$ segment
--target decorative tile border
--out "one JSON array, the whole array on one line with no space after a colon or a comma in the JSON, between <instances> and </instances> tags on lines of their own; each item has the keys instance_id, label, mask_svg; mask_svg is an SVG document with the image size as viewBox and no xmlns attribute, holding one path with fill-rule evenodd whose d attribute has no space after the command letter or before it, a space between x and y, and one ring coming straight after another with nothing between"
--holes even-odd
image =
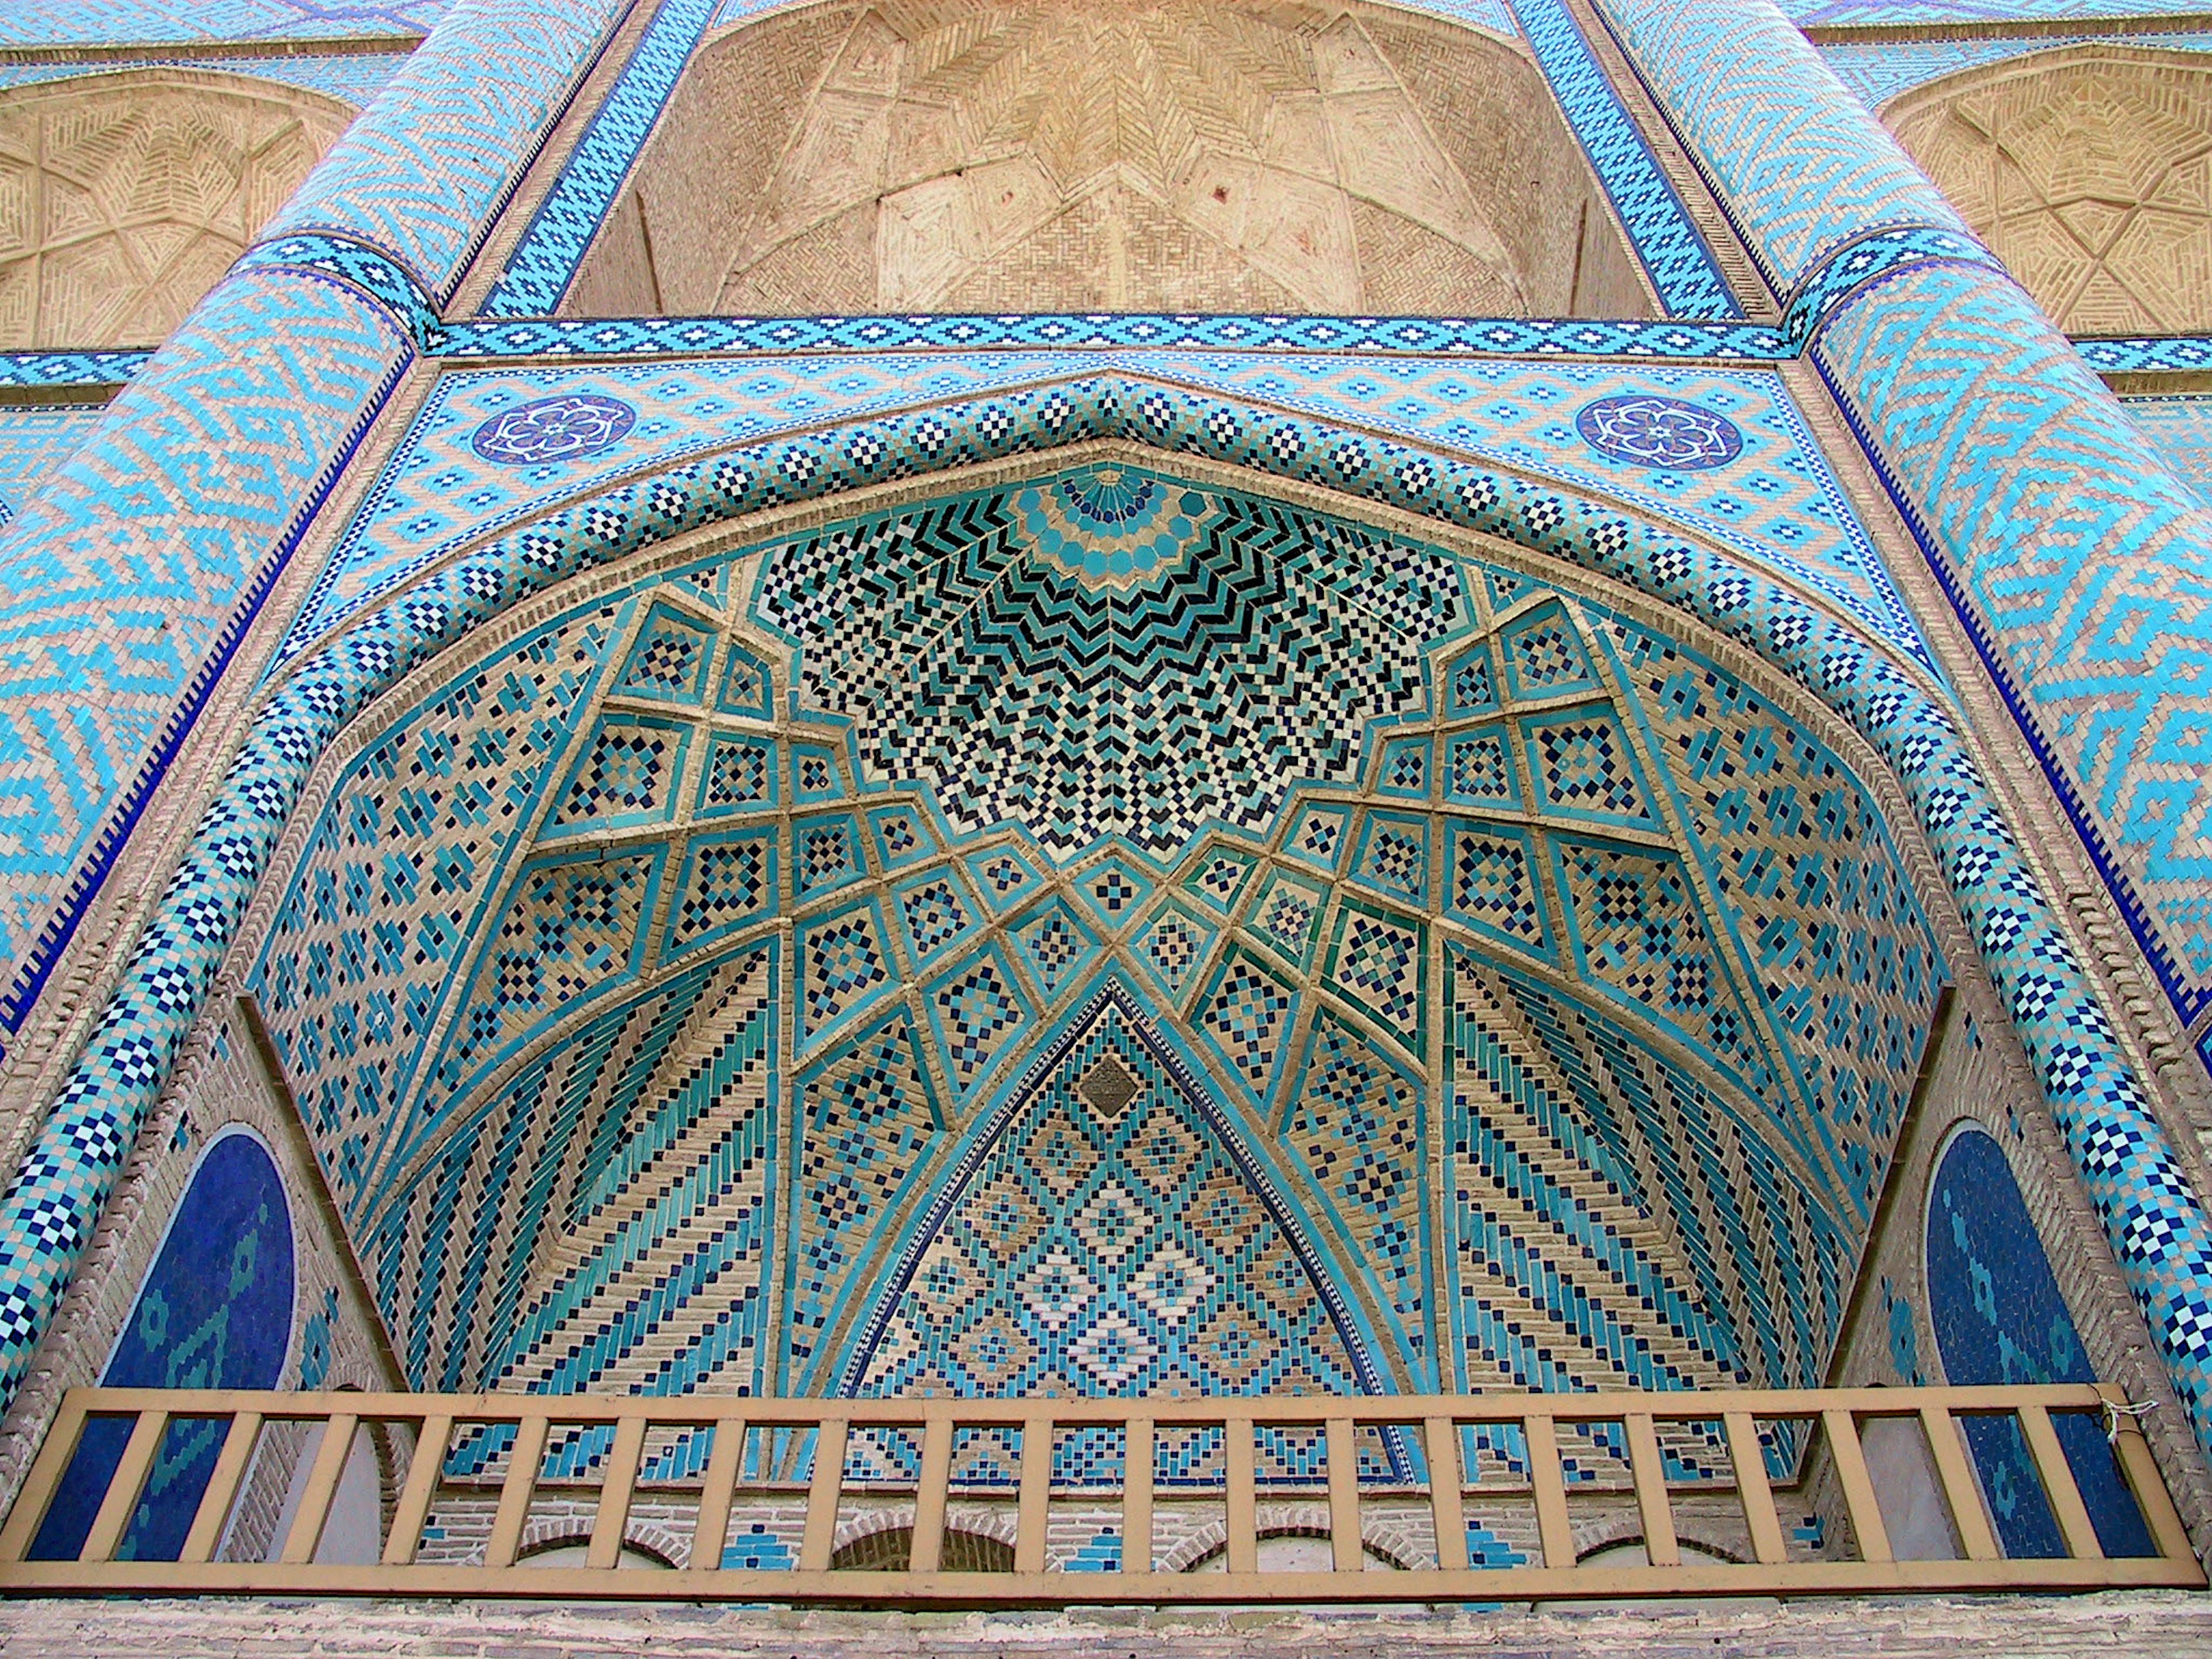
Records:
<instances>
[{"instance_id":1,"label":"decorative tile border","mask_svg":"<svg viewBox=\"0 0 2212 1659\"><path fill-rule=\"evenodd\" d=\"M1736 640L1817 696L1867 739L1893 769L1917 814L2011 1018L2202 1445L2212 1449L2212 1231L2092 987L1948 714L1867 640L1753 572L1594 502L1478 465L1233 401L1100 380L951 406L703 458L633 482L514 533L439 571L328 646L265 704L167 890L82 1058L0 1207L0 1386L19 1386L141 1127L186 1041L315 759L355 714L453 641L562 576L628 556L688 530L892 478L1108 436L1297 479L1488 534L1627 583Z\"/></svg>"},{"instance_id":2,"label":"decorative tile border","mask_svg":"<svg viewBox=\"0 0 2212 1659\"><path fill-rule=\"evenodd\" d=\"M1632 246L1668 313L1692 318L1735 318L1743 313L1686 209L1561 0L1512 0L1524 31L1569 124L1628 235Z\"/></svg>"},{"instance_id":3,"label":"decorative tile border","mask_svg":"<svg viewBox=\"0 0 2212 1659\"><path fill-rule=\"evenodd\" d=\"M27 351L0 354L0 388L67 389L113 387L125 384L140 371L155 354L155 348L92 351Z\"/></svg>"}]
</instances>

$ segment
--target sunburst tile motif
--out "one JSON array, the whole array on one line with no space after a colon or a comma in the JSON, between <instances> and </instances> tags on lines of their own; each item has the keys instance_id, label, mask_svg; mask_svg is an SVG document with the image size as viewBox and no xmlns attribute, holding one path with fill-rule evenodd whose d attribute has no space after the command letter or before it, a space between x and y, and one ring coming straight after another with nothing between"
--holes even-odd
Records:
<instances>
[{"instance_id":1,"label":"sunburst tile motif","mask_svg":"<svg viewBox=\"0 0 2212 1659\"><path fill-rule=\"evenodd\" d=\"M1354 880L1395 901L1416 908L1425 908L1428 884L1429 832L1427 818L1401 814L1370 812L1361 830L1358 851L1352 865Z\"/></svg>"},{"instance_id":2,"label":"sunburst tile motif","mask_svg":"<svg viewBox=\"0 0 2212 1659\"><path fill-rule=\"evenodd\" d=\"M911 1244L853 1377L862 1395L931 1393L997 1396L1365 1392L1375 1373L1351 1331L1341 1290L1237 1133L1127 1004L1109 997L1085 1011L1000 1113ZM1100 1086L1101 1066L1110 1060L1112 1088Z\"/></svg>"},{"instance_id":3,"label":"sunburst tile motif","mask_svg":"<svg viewBox=\"0 0 2212 1659\"><path fill-rule=\"evenodd\" d=\"M1043 886L1037 872L1023 854L1011 848L999 847L968 854L965 863L988 905L1000 912L1024 902Z\"/></svg>"},{"instance_id":4,"label":"sunburst tile motif","mask_svg":"<svg viewBox=\"0 0 2212 1659\"><path fill-rule=\"evenodd\" d=\"M696 810L702 817L775 805L779 797L777 762L773 745L765 739L718 733L711 738L700 781Z\"/></svg>"},{"instance_id":5,"label":"sunburst tile motif","mask_svg":"<svg viewBox=\"0 0 2212 1659\"><path fill-rule=\"evenodd\" d=\"M1513 808L1520 804L1520 791L1509 747L1510 739L1504 726L1488 726L1457 732L1443 740L1446 757L1444 766L1444 798L1449 803Z\"/></svg>"},{"instance_id":6,"label":"sunburst tile motif","mask_svg":"<svg viewBox=\"0 0 2212 1659\"><path fill-rule=\"evenodd\" d=\"M1430 1351L1427 1314L1429 1226L1425 1175L1429 1162L1421 1087L1413 1076L1340 1019L1326 1013L1314 1022L1297 1085L1288 1094L1281 1134L1327 1201L1328 1212L1346 1232L1351 1259L1364 1265L1408 1360L1419 1374Z\"/></svg>"},{"instance_id":7,"label":"sunburst tile motif","mask_svg":"<svg viewBox=\"0 0 2212 1659\"><path fill-rule=\"evenodd\" d=\"M803 1075L798 1085L798 1120L805 1127L797 1151L786 1353L793 1383L803 1391L817 1385L817 1342L855 1291L857 1274L872 1256L902 1196L944 1124L909 1016L902 1009L865 1035L829 1054Z\"/></svg>"},{"instance_id":8,"label":"sunburst tile motif","mask_svg":"<svg viewBox=\"0 0 2212 1659\"><path fill-rule=\"evenodd\" d=\"M1425 708L1423 647L1465 625L1468 612L1455 562L1441 552L1322 517L1212 491L1126 468L1114 489L1053 493L1061 550L1044 552L1019 493L985 493L830 531L770 550L754 607L758 618L798 641L804 706L854 720L865 765L877 781L927 783L953 823L973 833L1015 819L1056 860L1069 860L1104 836L1121 836L1148 856L1174 855L1209 821L1264 830L1292 782L1305 778L1352 781L1364 720ZM1145 569L1089 571L1083 560L1122 561L1134 497L1148 490L1163 504L1174 556L1147 541ZM1066 550L1081 536L1092 538L1094 555Z\"/></svg>"},{"instance_id":9,"label":"sunburst tile motif","mask_svg":"<svg viewBox=\"0 0 2212 1659\"><path fill-rule=\"evenodd\" d=\"M1253 854L1217 843L1205 851L1182 884L1184 890L1207 908L1226 915L1255 863Z\"/></svg>"},{"instance_id":10,"label":"sunburst tile motif","mask_svg":"<svg viewBox=\"0 0 2212 1659\"><path fill-rule=\"evenodd\" d=\"M1554 845L1562 893L1567 902L1578 964L1589 977L1682 1033L1729 1066L1756 1091L1772 1082L1763 1048L1723 968L1697 902L1690 873L1674 854L1562 839Z\"/></svg>"},{"instance_id":11,"label":"sunburst tile motif","mask_svg":"<svg viewBox=\"0 0 2212 1659\"><path fill-rule=\"evenodd\" d=\"M1327 907L1327 895L1321 886L1278 870L1270 874L1247 916L1247 926L1266 945L1283 955L1293 966L1303 968L1306 963Z\"/></svg>"}]
</instances>

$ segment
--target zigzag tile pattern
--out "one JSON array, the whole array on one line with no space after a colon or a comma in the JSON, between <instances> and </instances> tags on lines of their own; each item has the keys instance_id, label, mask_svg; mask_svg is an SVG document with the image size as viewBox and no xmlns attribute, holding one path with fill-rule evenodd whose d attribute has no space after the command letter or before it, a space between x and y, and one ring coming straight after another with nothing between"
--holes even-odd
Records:
<instances>
[{"instance_id":1,"label":"zigzag tile pattern","mask_svg":"<svg viewBox=\"0 0 2212 1659\"><path fill-rule=\"evenodd\" d=\"M401 0L401 3L332 3L331 0L26 0L0 20L0 42L20 46L101 45L136 41L289 40L427 33L448 10L450 0Z\"/></svg>"},{"instance_id":2,"label":"zigzag tile pattern","mask_svg":"<svg viewBox=\"0 0 2212 1659\"><path fill-rule=\"evenodd\" d=\"M98 422L103 407L89 404L79 407L30 407L0 410L0 527L16 515L34 489L76 450Z\"/></svg>"},{"instance_id":3,"label":"zigzag tile pattern","mask_svg":"<svg viewBox=\"0 0 2212 1659\"><path fill-rule=\"evenodd\" d=\"M2211 841L2212 795L2195 765L2197 711L2212 681L2212 619L2201 596L2212 590L2212 514L2015 288L1930 270L1902 276L1841 315L1816 345L1816 360L1850 398L1982 652L2185 1019L2212 1004L2212 924L2198 894Z\"/></svg>"}]
</instances>

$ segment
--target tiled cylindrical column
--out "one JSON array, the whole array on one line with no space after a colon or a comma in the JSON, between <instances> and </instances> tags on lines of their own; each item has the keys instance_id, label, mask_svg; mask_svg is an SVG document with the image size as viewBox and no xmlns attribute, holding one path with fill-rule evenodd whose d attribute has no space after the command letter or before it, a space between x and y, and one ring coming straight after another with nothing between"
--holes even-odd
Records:
<instances>
[{"instance_id":1,"label":"tiled cylindrical column","mask_svg":"<svg viewBox=\"0 0 2212 1659\"><path fill-rule=\"evenodd\" d=\"M289 556L389 392L618 12L623 0L462 0L318 167L253 251L205 299L0 538L0 592L10 596L0 662L0 763L9 815L0 829L0 866L11 892L0 939L10 986L0 1004L0 1026L20 1030L76 925ZM41 1130L0 1208L0 1394L11 1395L79 1260L136 1136L149 1093L129 1088L89 1114L64 1101ZM86 1063L127 1077L170 1063L171 1053L90 1054Z\"/></svg>"},{"instance_id":2,"label":"tiled cylindrical column","mask_svg":"<svg viewBox=\"0 0 2212 1659\"><path fill-rule=\"evenodd\" d=\"M2167 711L2212 687L2212 516L2148 443L2086 364L1770 0L1601 0L1636 65L1702 165L1889 486L2050 777L2185 1018L2190 994L2173 972L2179 928L2192 926L2200 872L2211 845L2186 829L2208 804L2201 761L2175 801ZM1979 941L2093 1202L2205 1449L2212 1453L2212 1227L2054 914L2039 893L2033 907L2049 926L1981 927ZM2162 793L2171 809L2147 832L2140 808ZM1990 872L1951 869L1963 897Z\"/></svg>"}]
</instances>

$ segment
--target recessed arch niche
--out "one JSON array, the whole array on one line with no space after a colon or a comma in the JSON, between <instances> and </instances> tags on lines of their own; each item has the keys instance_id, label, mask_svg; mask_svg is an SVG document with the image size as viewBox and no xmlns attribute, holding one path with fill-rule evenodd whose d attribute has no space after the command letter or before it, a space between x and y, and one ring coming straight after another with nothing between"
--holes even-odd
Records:
<instances>
[{"instance_id":1,"label":"recessed arch niche","mask_svg":"<svg viewBox=\"0 0 2212 1659\"><path fill-rule=\"evenodd\" d=\"M580 272L567 308L580 314L1117 311L1626 316L1648 314L1651 305L1605 201L1525 46L1474 27L1379 6L1218 4L1184 0L1105 8L1080 0L930 0L929 3L813 6L749 22L709 40L694 58L631 183Z\"/></svg>"},{"instance_id":2,"label":"recessed arch niche","mask_svg":"<svg viewBox=\"0 0 2212 1659\"><path fill-rule=\"evenodd\" d=\"M247 974L404 1361L421 1386L817 1394L1256 1392L1809 1382L1821 1376L1944 974L1929 924L1848 744L1685 623L1631 614L1583 578L1300 486L1110 442L975 469L631 560L574 584L420 669L323 763Z\"/></svg>"},{"instance_id":3,"label":"recessed arch niche","mask_svg":"<svg viewBox=\"0 0 2212 1659\"><path fill-rule=\"evenodd\" d=\"M2191 331L2212 327L2212 57L2196 52L2094 45L2055 48L1960 72L1901 94L1881 108L1881 120L2062 330L2078 334Z\"/></svg>"},{"instance_id":4,"label":"recessed arch niche","mask_svg":"<svg viewBox=\"0 0 2212 1659\"><path fill-rule=\"evenodd\" d=\"M161 69L64 78L0 93L0 350L159 345L228 268L354 118L351 106L318 94L230 73Z\"/></svg>"}]
</instances>

